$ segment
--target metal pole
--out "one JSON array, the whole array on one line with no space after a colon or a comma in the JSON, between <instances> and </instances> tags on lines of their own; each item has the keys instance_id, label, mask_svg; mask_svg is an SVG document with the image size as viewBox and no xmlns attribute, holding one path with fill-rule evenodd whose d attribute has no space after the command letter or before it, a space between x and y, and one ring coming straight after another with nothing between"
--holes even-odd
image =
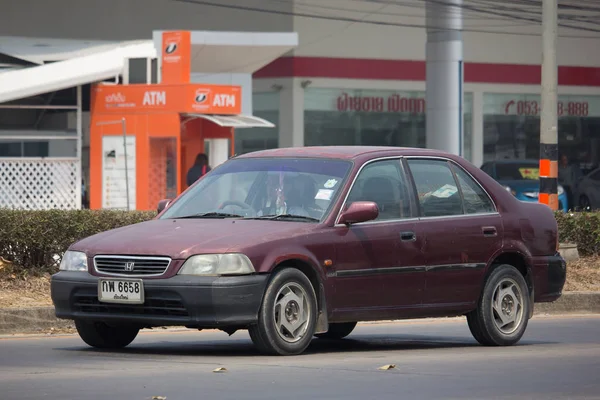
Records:
<instances>
[{"instance_id":1,"label":"metal pole","mask_svg":"<svg viewBox=\"0 0 600 400\"><path fill-rule=\"evenodd\" d=\"M556 51L557 43L557 21L558 17L557 0L542 0L542 76L541 99L540 140L540 175L539 202L546 204L553 210L558 210L558 135L557 128L558 122L557 111L557 101L558 71Z\"/></svg>"},{"instance_id":2,"label":"metal pole","mask_svg":"<svg viewBox=\"0 0 600 400\"><path fill-rule=\"evenodd\" d=\"M463 20L462 14L463 0L449 0L445 1L426 1L426 28L427 32L426 55L426 147L444 151L463 156L463 117L462 113L463 91L463 42L462 38Z\"/></svg>"},{"instance_id":3,"label":"metal pole","mask_svg":"<svg viewBox=\"0 0 600 400\"><path fill-rule=\"evenodd\" d=\"M126 136L126 122L125 118L122 118L123 141L124 151L125 172L126 190L127 211L130 211L130 198L129 190L128 167L128 163Z\"/></svg>"},{"instance_id":4,"label":"metal pole","mask_svg":"<svg viewBox=\"0 0 600 400\"><path fill-rule=\"evenodd\" d=\"M82 209L82 195L81 191L82 179L82 137L83 133L82 108L82 87L78 85L76 89L77 97L76 127L77 133L77 145L76 151L78 163L77 172L77 186L79 190L77 190L77 205L78 209Z\"/></svg>"}]
</instances>

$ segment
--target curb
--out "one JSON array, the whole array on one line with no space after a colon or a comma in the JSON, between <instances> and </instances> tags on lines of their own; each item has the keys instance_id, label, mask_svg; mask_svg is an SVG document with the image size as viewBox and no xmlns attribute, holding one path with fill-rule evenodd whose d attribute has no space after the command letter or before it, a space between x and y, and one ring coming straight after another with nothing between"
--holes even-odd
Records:
<instances>
[{"instance_id":1,"label":"curb","mask_svg":"<svg viewBox=\"0 0 600 400\"><path fill-rule=\"evenodd\" d=\"M74 327L73 321L57 319L55 316L55 311L54 307L33 307L31 308L0 308L0 334L27 333L38 333L42 331L47 331L51 329L64 329Z\"/></svg>"},{"instance_id":2,"label":"curb","mask_svg":"<svg viewBox=\"0 0 600 400\"><path fill-rule=\"evenodd\" d=\"M70 320L56 319L54 311L54 307L33 307L31 308L0 308L0 334L16 334L37 333L53 329L66 329L73 328L75 324ZM577 314L600 314L600 292L566 292L556 301L552 303L536 303L535 308L534 315L554 315Z\"/></svg>"},{"instance_id":3,"label":"curb","mask_svg":"<svg viewBox=\"0 0 600 400\"><path fill-rule=\"evenodd\" d=\"M535 303L534 315L547 314L553 315L562 314L595 314L600 313L600 292L565 292L557 301L550 303Z\"/></svg>"}]
</instances>

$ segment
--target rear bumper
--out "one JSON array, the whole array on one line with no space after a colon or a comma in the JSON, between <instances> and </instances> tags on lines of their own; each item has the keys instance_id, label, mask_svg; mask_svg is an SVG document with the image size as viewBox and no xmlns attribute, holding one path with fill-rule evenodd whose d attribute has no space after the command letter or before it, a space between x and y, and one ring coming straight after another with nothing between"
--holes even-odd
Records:
<instances>
[{"instance_id":1,"label":"rear bumper","mask_svg":"<svg viewBox=\"0 0 600 400\"><path fill-rule=\"evenodd\" d=\"M62 271L53 276L51 282L51 295L55 308L56 317L64 319L76 319L100 321L116 323L123 322L134 323L144 327L161 326L184 326L196 328L242 327L250 325L256 322L268 276L264 275L257 275L237 277L202 277L180 276L164 279L144 280L144 304L136 305L98 302L98 278L87 273Z\"/></svg>"},{"instance_id":2,"label":"rear bumper","mask_svg":"<svg viewBox=\"0 0 600 400\"><path fill-rule=\"evenodd\" d=\"M544 257L536 260L535 302L551 302L556 300L561 297L566 280L566 263L562 256L558 252L553 256Z\"/></svg>"}]
</instances>

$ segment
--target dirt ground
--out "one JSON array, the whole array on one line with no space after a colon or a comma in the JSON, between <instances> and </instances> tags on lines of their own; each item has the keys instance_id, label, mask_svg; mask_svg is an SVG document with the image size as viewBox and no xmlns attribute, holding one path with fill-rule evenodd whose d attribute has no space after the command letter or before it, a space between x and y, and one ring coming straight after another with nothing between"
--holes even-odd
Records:
<instances>
[{"instance_id":1,"label":"dirt ground","mask_svg":"<svg viewBox=\"0 0 600 400\"><path fill-rule=\"evenodd\" d=\"M0 265L0 308L15 307L26 307L51 306L52 304L50 297L50 275L46 274L40 277L22 276L18 276L12 272L8 267ZM568 264L567 280L565 288L565 291L600 291L600 257L587 257Z\"/></svg>"}]
</instances>

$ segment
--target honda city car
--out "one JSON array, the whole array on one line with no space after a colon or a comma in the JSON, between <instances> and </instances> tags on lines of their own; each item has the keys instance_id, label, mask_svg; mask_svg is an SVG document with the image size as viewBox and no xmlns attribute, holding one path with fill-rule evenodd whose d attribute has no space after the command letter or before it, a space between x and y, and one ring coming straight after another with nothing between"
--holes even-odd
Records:
<instances>
[{"instance_id":1,"label":"honda city car","mask_svg":"<svg viewBox=\"0 0 600 400\"><path fill-rule=\"evenodd\" d=\"M278 355L302 354L314 337L338 340L350 335L358 322L429 317L465 316L474 338L484 346L515 345L524 333L536 302L552 302L561 297L567 266L558 252L558 229L552 210L544 204L521 202L487 174L461 157L426 149L351 146L273 149L237 156L214 168L174 200L161 201L156 219L100 233L72 244L61 260L60 271L51 278L51 293L58 318L74 320L81 339L91 347L120 349L132 343L141 329L162 326L184 326L191 329L219 329L229 333L248 329L251 340L262 353Z\"/></svg>"},{"instance_id":2,"label":"honda city car","mask_svg":"<svg viewBox=\"0 0 600 400\"><path fill-rule=\"evenodd\" d=\"M539 160L502 160L483 163L481 169L500 183L504 188L519 200L529 202L538 202L539 192ZM559 202L558 209L568 213L569 207L567 194L562 186L558 184L558 198Z\"/></svg>"}]
</instances>

